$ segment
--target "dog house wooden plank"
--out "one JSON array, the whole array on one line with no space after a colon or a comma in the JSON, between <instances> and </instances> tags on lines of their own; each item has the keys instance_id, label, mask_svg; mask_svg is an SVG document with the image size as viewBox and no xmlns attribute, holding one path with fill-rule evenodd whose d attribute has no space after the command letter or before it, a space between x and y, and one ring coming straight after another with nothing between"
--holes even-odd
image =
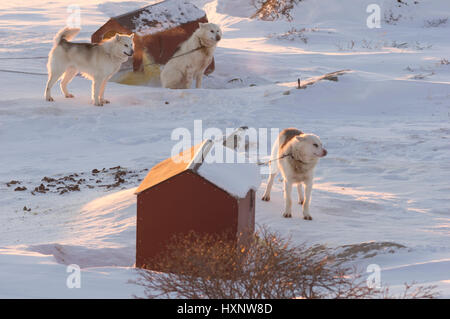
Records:
<instances>
[{"instance_id":1,"label":"dog house wooden plank","mask_svg":"<svg viewBox=\"0 0 450 319\"><path fill-rule=\"evenodd\" d=\"M146 192L138 195L136 258L136 267L151 264L151 260L163 252L166 244L176 234L185 234L192 230L198 233L219 234L228 231L237 235L238 227L238 205L236 199L196 174L188 170L176 176L166 183L162 183Z\"/></svg>"},{"instance_id":2,"label":"dog house wooden plank","mask_svg":"<svg viewBox=\"0 0 450 319\"><path fill-rule=\"evenodd\" d=\"M138 188L135 193L138 194L168 179L186 170L195 155L201 144L199 144L194 146L189 149L178 154L180 157L179 159L169 158L163 161L156 165L151 169Z\"/></svg>"}]
</instances>

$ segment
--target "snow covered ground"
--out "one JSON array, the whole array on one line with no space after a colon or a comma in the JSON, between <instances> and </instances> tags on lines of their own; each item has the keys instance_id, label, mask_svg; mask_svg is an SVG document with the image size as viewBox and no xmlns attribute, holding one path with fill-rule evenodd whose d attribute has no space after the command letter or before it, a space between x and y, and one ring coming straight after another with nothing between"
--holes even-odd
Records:
<instances>
[{"instance_id":1,"label":"snow covered ground","mask_svg":"<svg viewBox=\"0 0 450 319\"><path fill-rule=\"evenodd\" d=\"M313 222L300 219L300 207L296 208L293 219L282 219L282 183L276 181L270 203L257 200L256 222L291 237L294 243L322 243L354 254L355 264L364 269L370 264L379 264L383 283L395 286L408 282L437 285L442 297L450 297L450 66L449 16L450 3L445 0L402 1L409 5L399 5L397 1L305 0L292 12L293 21L259 21L246 18L255 11L245 1L223 0L194 0L194 4L207 12L209 20L220 25L225 33L215 54L216 71L204 81L204 89L172 91L154 87L139 87L108 83L105 96L113 102L100 109L90 104L90 82L78 76L69 87L77 98L65 100L55 85L53 104L43 100L46 76L0 72L0 297L127 298L142 294L142 288L129 282L137 278L133 267L135 250L135 189L150 167L169 156L175 142L170 139L172 130L181 127L193 129L194 120L203 120L203 127L231 128L244 125L256 128L283 128L293 126L320 136L330 154L317 166L311 211ZM68 1L27 1L11 0L0 5L0 69L45 73L45 59L12 61L10 57L47 56L54 35L66 22ZM111 16L145 5L144 1L114 2L80 0L82 31L77 39L88 41L91 34ZM354 71L339 78L339 82L322 81L304 90L295 89L297 77L307 78L342 69ZM381 6L381 28L368 29L366 6L375 2ZM81 266L81 289L68 289L66 283L70 263ZM52 180L79 183L79 190L63 192L44 187ZM122 169L129 179L114 186ZM261 197L265 184L265 178L257 194ZM13 191L19 187L27 187L25 191Z\"/></svg>"}]
</instances>

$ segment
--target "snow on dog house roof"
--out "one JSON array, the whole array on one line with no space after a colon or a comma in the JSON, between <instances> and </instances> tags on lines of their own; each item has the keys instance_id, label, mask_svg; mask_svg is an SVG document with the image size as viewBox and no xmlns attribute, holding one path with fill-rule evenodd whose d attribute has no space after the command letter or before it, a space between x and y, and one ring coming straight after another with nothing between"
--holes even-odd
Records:
<instances>
[{"instance_id":1,"label":"snow on dog house roof","mask_svg":"<svg viewBox=\"0 0 450 319\"><path fill-rule=\"evenodd\" d=\"M133 15L132 22L133 32L138 34L139 36L143 36L159 32L182 25L183 24L198 20L206 17L206 13L187 1L172 0L168 0L163 2L145 7L137 11L135 15ZM128 21L126 18L129 14L124 16L126 17L121 16L116 19Z\"/></svg>"},{"instance_id":2,"label":"snow on dog house roof","mask_svg":"<svg viewBox=\"0 0 450 319\"><path fill-rule=\"evenodd\" d=\"M257 190L261 182L259 167L253 163L249 163L245 157L226 147L219 143L214 142L210 140L206 140L186 151L180 153L178 158L169 158L158 164L153 167L136 191L137 195L165 181L186 171L190 171L203 178L232 196L238 198L245 198L249 190ZM227 159L231 162L226 163Z\"/></svg>"},{"instance_id":3,"label":"snow on dog house roof","mask_svg":"<svg viewBox=\"0 0 450 319\"><path fill-rule=\"evenodd\" d=\"M187 1L183 0L167 0L155 4L149 5L139 9L120 15L113 17L95 32L91 38L92 43L98 43L115 35L116 33L135 34L135 52L133 56L133 71L141 70L143 65L154 63L159 64L165 64L173 55L181 43L188 39L198 27L200 22L204 23L209 22L205 12ZM204 73L208 74L214 71L214 60ZM148 56L143 55L145 50ZM158 72L155 76L159 76Z\"/></svg>"}]
</instances>

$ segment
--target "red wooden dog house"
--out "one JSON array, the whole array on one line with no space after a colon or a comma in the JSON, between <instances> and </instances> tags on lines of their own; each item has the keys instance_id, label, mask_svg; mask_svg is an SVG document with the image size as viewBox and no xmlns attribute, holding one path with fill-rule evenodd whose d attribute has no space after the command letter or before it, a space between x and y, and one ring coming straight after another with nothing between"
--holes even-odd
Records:
<instances>
[{"instance_id":1,"label":"red wooden dog house","mask_svg":"<svg viewBox=\"0 0 450 319\"><path fill-rule=\"evenodd\" d=\"M135 34L134 40L135 50L132 61L132 67L130 63L122 64L122 71L131 69L135 71L144 71L144 66L150 64L162 65L166 64L173 55L181 43L188 39L199 26L200 22L204 23L209 22L205 12L194 5L184 0L166 0L143 8L117 16L111 18L91 36L91 43L100 43L102 40L110 38L117 33L126 34ZM214 59L206 70L205 74L213 73L214 69ZM155 76L159 76L158 72Z\"/></svg>"},{"instance_id":2,"label":"red wooden dog house","mask_svg":"<svg viewBox=\"0 0 450 319\"><path fill-rule=\"evenodd\" d=\"M165 245L174 235L187 233L191 231L205 234L218 234L231 231L237 238L239 234L254 232L255 216L255 192L260 183L260 175L258 166L250 163L224 163L214 162L214 158L219 153L226 154L228 160L237 154L232 150L224 147L220 144L208 140L179 154L179 158L169 158L153 167L136 191L137 197L137 225L136 266L141 267L151 264L151 260L164 251Z\"/></svg>"}]
</instances>

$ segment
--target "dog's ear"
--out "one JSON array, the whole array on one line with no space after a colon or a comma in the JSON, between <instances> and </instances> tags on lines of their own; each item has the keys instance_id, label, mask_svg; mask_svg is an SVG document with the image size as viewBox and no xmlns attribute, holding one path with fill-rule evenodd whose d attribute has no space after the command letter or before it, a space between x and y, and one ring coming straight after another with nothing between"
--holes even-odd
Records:
<instances>
[{"instance_id":1,"label":"dog's ear","mask_svg":"<svg viewBox=\"0 0 450 319\"><path fill-rule=\"evenodd\" d=\"M303 142L305 139L305 134L301 134L299 135L298 135L295 137L298 141Z\"/></svg>"},{"instance_id":2,"label":"dog's ear","mask_svg":"<svg viewBox=\"0 0 450 319\"><path fill-rule=\"evenodd\" d=\"M130 37L133 41L135 35L133 32L130 36Z\"/></svg>"}]
</instances>

